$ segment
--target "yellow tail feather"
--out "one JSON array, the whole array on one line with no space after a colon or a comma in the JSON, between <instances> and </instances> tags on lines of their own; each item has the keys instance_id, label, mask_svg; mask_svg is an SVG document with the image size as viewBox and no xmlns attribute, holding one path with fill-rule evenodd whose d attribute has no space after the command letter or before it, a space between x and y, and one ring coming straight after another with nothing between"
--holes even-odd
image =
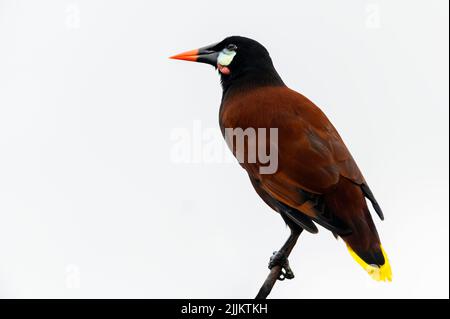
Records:
<instances>
[{"instance_id":1,"label":"yellow tail feather","mask_svg":"<svg viewBox=\"0 0 450 319\"><path fill-rule=\"evenodd\" d=\"M385 264L380 267L377 265L369 265L364 261L355 253L351 247L347 245L348 250L355 261L362 266L365 271L376 281L392 281L392 274L391 267L388 260L387 255L382 246L380 246L383 255L385 260Z\"/></svg>"}]
</instances>

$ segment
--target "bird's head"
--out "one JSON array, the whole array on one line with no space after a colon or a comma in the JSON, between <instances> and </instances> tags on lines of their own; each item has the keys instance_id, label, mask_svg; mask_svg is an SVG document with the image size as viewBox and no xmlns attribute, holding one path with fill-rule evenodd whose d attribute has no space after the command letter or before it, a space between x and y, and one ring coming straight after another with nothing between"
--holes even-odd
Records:
<instances>
[{"instance_id":1,"label":"bird's head","mask_svg":"<svg viewBox=\"0 0 450 319\"><path fill-rule=\"evenodd\" d=\"M237 79L257 80L260 78L274 77L282 83L282 82L275 70L269 54L265 47L258 42L249 38L238 36L230 36L220 42L197 49L185 52L172 56L171 59L176 59L209 64L215 67L221 75L222 82L225 86L231 84Z\"/></svg>"}]
</instances>

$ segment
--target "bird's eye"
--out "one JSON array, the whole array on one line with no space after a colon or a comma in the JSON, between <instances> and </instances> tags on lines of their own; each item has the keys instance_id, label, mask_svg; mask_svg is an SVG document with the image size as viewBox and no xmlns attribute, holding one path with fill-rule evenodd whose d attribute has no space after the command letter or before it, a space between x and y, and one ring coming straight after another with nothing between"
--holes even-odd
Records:
<instances>
[{"instance_id":1,"label":"bird's eye","mask_svg":"<svg viewBox=\"0 0 450 319\"><path fill-rule=\"evenodd\" d=\"M227 50L231 51L235 51L237 50L237 46L234 44L231 44L227 45Z\"/></svg>"}]
</instances>

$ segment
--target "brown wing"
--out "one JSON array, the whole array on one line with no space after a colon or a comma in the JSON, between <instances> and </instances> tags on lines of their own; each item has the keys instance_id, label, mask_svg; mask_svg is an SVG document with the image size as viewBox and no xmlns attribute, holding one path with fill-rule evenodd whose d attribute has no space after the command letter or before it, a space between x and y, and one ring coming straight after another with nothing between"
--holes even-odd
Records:
<instances>
[{"instance_id":1,"label":"brown wing","mask_svg":"<svg viewBox=\"0 0 450 319\"><path fill-rule=\"evenodd\" d=\"M260 169L262 163L240 163L248 172L252 181L256 181L260 190L265 192L270 197L281 203L297 210L310 217L320 224L336 232L344 233L348 231L346 224L339 215L326 209L323 199L325 195L334 191L343 177L356 185L366 185L363 176L347 148L336 130L321 110L305 97L298 93L285 87L255 89L249 94L230 97L222 106L220 117L222 130L226 128L278 128L278 170L273 174L261 174Z\"/></svg>"}]
</instances>

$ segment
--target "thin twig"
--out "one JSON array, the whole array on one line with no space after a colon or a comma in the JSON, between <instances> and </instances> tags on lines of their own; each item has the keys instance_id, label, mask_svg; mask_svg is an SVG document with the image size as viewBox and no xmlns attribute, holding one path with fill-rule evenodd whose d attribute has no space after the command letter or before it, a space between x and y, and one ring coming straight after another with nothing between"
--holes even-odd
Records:
<instances>
[{"instance_id":1,"label":"thin twig","mask_svg":"<svg viewBox=\"0 0 450 319\"><path fill-rule=\"evenodd\" d=\"M277 265L272 267L268 276L259 291L255 299L266 299L278 279L282 273L282 265ZM299 236L303 229L297 230L292 230L291 228L291 233L289 238L280 250L284 255L287 260L291 252L297 241Z\"/></svg>"},{"instance_id":2,"label":"thin twig","mask_svg":"<svg viewBox=\"0 0 450 319\"><path fill-rule=\"evenodd\" d=\"M275 266L271 269L269 274L266 279L259 291L255 299L266 299L267 297L270 293L274 285L278 279L281 273L282 267L277 265L278 266Z\"/></svg>"}]
</instances>

